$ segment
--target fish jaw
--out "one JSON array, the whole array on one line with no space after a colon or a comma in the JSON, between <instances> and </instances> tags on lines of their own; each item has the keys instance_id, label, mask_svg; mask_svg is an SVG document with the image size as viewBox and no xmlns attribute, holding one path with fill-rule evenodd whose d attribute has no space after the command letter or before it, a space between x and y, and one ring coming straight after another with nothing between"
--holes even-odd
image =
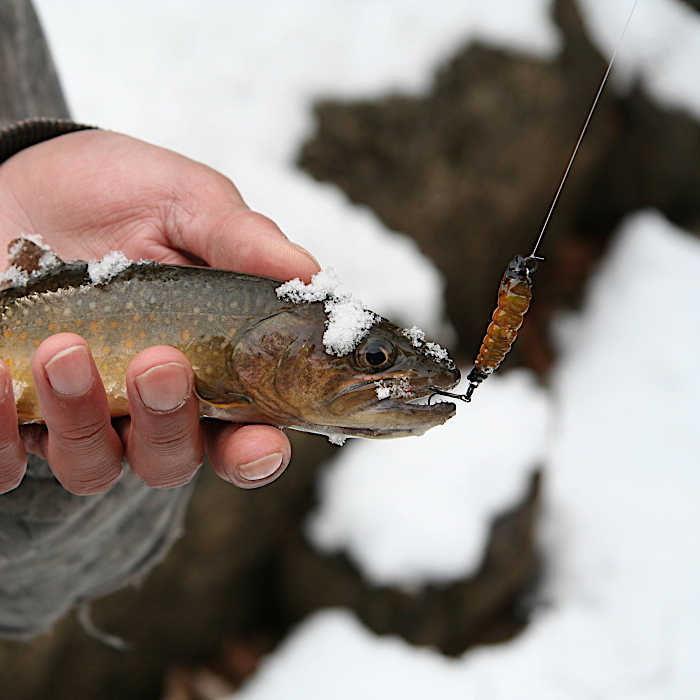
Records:
<instances>
[{"instance_id":1,"label":"fish jaw","mask_svg":"<svg viewBox=\"0 0 700 700\"><path fill-rule=\"evenodd\" d=\"M431 405L402 403L398 401L386 401L365 411L365 416L372 427L309 424L288 426L292 429L332 436L360 437L374 439L383 439L423 435L428 430L443 424L456 414L456 404L448 402L441 402ZM383 427L379 423L386 423Z\"/></svg>"}]
</instances>

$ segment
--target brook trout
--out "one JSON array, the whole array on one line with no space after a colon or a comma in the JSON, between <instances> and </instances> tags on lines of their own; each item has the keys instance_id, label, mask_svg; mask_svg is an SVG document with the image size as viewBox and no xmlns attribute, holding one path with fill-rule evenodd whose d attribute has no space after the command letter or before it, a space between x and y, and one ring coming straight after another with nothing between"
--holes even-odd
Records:
<instances>
[{"instance_id":1,"label":"brook trout","mask_svg":"<svg viewBox=\"0 0 700 700\"><path fill-rule=\"evenodd\" d=\"M48 250L25 238L10 243L10 269L14 274L13 286L0 292L0 356L11 372L20 423L43 421L32 377L31 360L36 347L47 337L58 332L76 332L88 342L107 393L112 417L128 414L125 372L129 361L144 348L161 344L175 346L187 356L194 370L201 416L243 423L264 423L328 435L332 439L347 436L378 438L418 435L454 416L454 403L422 405L411 402L428 396L434 388L449 389L457 384L461 375L445 352L435 352L435 346L379 317L354 349L338 357L326 351L323 340L328 320L323 302L295 303L277 296L278 281L222 270L127 261L115 271L97 274L85 261L64 262Z\"/></svg>"}]
</instances>

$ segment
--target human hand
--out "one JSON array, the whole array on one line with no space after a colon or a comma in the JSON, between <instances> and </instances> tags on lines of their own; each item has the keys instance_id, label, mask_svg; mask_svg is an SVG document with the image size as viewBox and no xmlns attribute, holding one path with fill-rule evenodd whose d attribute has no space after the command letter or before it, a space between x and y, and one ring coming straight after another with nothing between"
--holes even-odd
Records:
<instances>
[{"instance_id":1,"label":"human hand","mask_svg":"<svg viewBox=\"0 0 700 700\"><path fill-rule=\"evenodd\" d=\"M120 134L102 131L82 131L61 136L21 151L0 166L0 269L5 268L7 243L21 233L40 234L62 259L98 259L111 250L119 250L132 259L154 259L164 263L207 265L284 280L297 276L307 280L320 268L310 253L290 242L273 222L248 208L231 181L210 168L179 155ZM204 448L219 476L246 489L268 484L282 473L292 456L288 438L273 426L200 423L192 369L184 355L174 348L161 346L146 349L132 360L126 374L130 417L111 423L103 386L85 341L77 335L62 333L44 340L33 357L34 377L46 426L23 426L18 430L10 374L0 361L0 494L17 487L25 473L25 448L47 459L55 475L67 490L80 495L106 491L120 476L123 456L147 485L171 488L191 481L202 461Z\"/></svg>"}]
</instances>

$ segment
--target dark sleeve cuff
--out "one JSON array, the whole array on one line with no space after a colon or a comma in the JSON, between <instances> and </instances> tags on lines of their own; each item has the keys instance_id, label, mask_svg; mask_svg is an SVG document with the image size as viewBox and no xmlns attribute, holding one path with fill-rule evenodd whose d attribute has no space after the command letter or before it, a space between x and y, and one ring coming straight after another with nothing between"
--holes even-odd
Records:
<instances>
[{"instance_id":1,"label":"dark sleeve cuff","mask_svg":"<svg viewBox=\"0 0 700 700\"><path fill-rule=\"evenodd\" d=\"M0 130L0 164L23 149L68 133L96 128L91 126L80 124L67 120L44 118L34 118L18 122Z\"/></svg>"}]
</instances>

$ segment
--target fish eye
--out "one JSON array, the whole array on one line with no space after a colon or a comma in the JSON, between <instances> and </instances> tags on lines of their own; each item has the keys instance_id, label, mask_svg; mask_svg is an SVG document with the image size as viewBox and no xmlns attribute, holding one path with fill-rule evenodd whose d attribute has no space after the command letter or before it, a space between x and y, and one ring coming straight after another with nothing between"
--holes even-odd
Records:
<instances>
[{"instance_id":1,"label":"fish eye","mask_svg":"<svg viewBox=\"0 0 700 700\"><path fill-rule=\"evenodd\" d=\"M361 369L380 370L386 368L393 362L395 351L394 345L384 339L378 338L368 338L355 352L355 362Z\"/></svg>"}]
</instances>

